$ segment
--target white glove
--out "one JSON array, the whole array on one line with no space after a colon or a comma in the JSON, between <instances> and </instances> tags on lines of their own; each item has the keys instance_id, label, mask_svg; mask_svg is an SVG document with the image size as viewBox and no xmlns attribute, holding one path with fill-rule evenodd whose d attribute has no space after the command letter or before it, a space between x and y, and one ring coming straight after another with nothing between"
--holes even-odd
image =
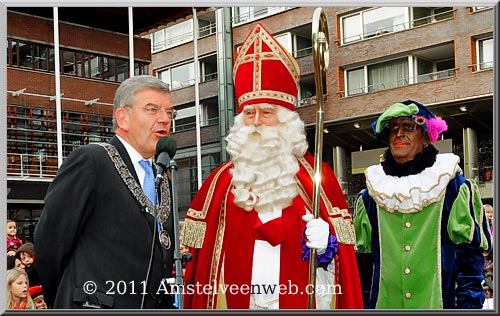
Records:
<instances>
[{"instance_id":1,"label":"white glove","mask_svg":"<svg viewBox=\"0 0 500 316\"><path fill-rule=\"evenodd\" d=\"M328 245L329 233L329 226L327 222L320 218L315 219L311 213L307 211L307 214L303 215L302 219L307 223L305 232L306 238L306 244L310 249L312 248L317 249L317 254L321 254L325 252Z\"/></svg>"}]
</instances>

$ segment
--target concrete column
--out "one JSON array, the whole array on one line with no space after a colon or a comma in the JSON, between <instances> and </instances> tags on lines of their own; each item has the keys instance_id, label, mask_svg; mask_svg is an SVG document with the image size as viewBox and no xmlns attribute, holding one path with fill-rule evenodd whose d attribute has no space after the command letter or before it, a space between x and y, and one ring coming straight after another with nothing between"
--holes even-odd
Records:
<instances>
[{"instance_id":1,"label":"concrete column","mask_svg":"<svg viewBox=\"0 0 500 316\"><path fill-rule=\"evenodd\" d=\"M220 135L221 157L221 162L226 162L229 158L226 149L225 137L229 128L233 125L234 111L234 92L232 74L233 59L232 55L233 45L232 36L231 7L224 7L216 10L216 34L217 56L218 88L219 94L219 117Z\"/></svg>"},{"instance_id":2,"label":"concrete column","mask_svg":"<svg viewBox=\"0 0 500 316\"><path fill-rule=\"evenodd\" d=\"M478 148L477 135L475 130L470 128L465 128L463 131L463 143L464 165L464 174L466 178L473 179L479 182L478 159Z\"/></svg>"},{"instance_id":3,"label":"concrete column","mask_svg":"<svg viewBox=\"0 0 500 316\"><path fill-rule=\"evenodd\" d=\"M333 149L333 168L344 195L347 195L348 191L347 178L347 171L345 162L346 160L346 155L345 150L343 147L335 146Z\"/></svg>"}]
</instances>

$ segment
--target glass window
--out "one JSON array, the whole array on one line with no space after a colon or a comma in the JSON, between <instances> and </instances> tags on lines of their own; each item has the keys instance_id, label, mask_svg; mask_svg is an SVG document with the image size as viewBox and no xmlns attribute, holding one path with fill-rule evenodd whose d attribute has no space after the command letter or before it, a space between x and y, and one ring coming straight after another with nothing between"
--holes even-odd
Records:
<instances>
[{"instance_id":1,"label":"glass window","mask_svg":"<svg viewBox=\"0 0 500 316\"><path fill-rule=\"evenodd\" d=\"M433 62L420 58L416 58L417 64L417 82L424 82L429 81L434 79L433 70Z\"/></svg>"},{"instance_id":2,"label":"glass window","mask_svg":"<svg viewBox=\"0 0 500 316\"><path fill-rule=\"evenodd\" d=\"M194 63L188 63L190 64L185 64L171 69L171 89L178 89L187 86L194 85Z\"/></svg>"},{"instance_id":3,"label":"glass window","mask_svg":"<svg viewBox=\"0 0 500 316\"><path fill-rule=\"evenodd\" d=\"M51 47L49 49L49 71L55 71L55 57L54 59L55 54L54 49L55 48Z\"/></svg>"},{"instance_id":4,"label":"glass window","mask_svg":"<svg viewBox=\"0 0 500 316\"><path fill-rule=\"evenodd\" d=\"M216 55L210 55L212 56L207 56L207 57L200 60L201 74L201 82L205 82L211 80L213 80L217 78L217 72Z\"/></svg>"},{"instance_id":5,"label":"glass window","mask_svg":"<svg viewBox=\"0 0 500 316\"><path fill-rule=\"evenodd\" d=\"M401 31L409 28L427 24L433 22L451 18L453 17L453 7L380 7L359 12L350 16L341 17L342 39L342 44L344 44L391 32ZM410 25L410 17L412 21Z\"/></svg>"},{"instance_id":6,"label":"glass window","mask_svg":"<svg viewBox=\"0 0 500 316\"><path fill-rule=\"evenodd\" d=\"M272 14L286 10L289 7L234 7L234 24L244 23L255 19L259 19Z\"/></svg>"},{"instance_id":7,"label":"glass window","mask_svg":"<svg viewBox=\"0 0 500 316\"><path fill-rule=\"evenodd\" d=\"M347 73L347 94L348 96L363 93L365 93L364 86L365 88L365 80L364 75L365 71L364 68L359 68L357 69L348 70Z\"/></svg>"},{"instance_id":8,"label":"glass window","mask_svg":"<svg viewBox=\"0 0 500 316\"><path fill-rule=\"evenodd\" d=\"M33 45L31 44L24 43L22 42L18 42L19 48L19 66L33 68L33 51L32 53Z\"/></svg>"},{"instance_id":9,"label":"glass window","mask_svg":"<svg viewBox=\"0 0 500 316\"><path fill-rule=\"evenodd\" d=\"M368 89L370 92L393 88L396 87L400 87L408 84L409 69L408 66L408 58L404 58L396 60L368 66Z\"/></svg>"},{"instance_id":10,"label":"glass window","mask_svg":"<svg viewBox=\"0 0 500 316\"><path fill-rule=\"evenodd\" d=\"M194 104L191 103L189 104L176 107L177 112L177 116L173 123L173 131L176 132L195 128L196 124L196 108Z\"/></svg>"},{"instance_id":11,"label":"glass window","mask_svg":"<svg viewBox=\"0 0 500 316\"><path fill-rule=\"evenodd\" d=\"M138 75L145 74L144 71L142 74L141 71L141 67L140 63L135 62L134 65L134 75Z\"/></svg>"},{"instance_id":12,"label":"glass window","mask_svg":"<svg viewBox=\"0 0 500 316\"><path fill-rule=\"evenodd\" d=\"M185 213L188 209L191 203L193 196L191 192L191 185L192 181L191 176L196 174L196 172L192 172L192 169L196 167L194 156L193 158L180 159L176 160L178 168L176 175L176 183L179 213ZM193 160L193 164L190 163L190 160ZM179 215L181 218L183 216Z\"/></svg>"},{"instance_id":13,"label":"glass window","mask_svg":"<svg viewBox=\"0 0 500 316\"><path fill-rule=\"evenodd\" d=\"M39 45L35 45L34 49L35 63L35 69L46 70L48 70L48 47Z\"/></svg>"},{"instance_id":14,"label":"glass window","mask_svg":"<svg viewBox=\"0 0 500 316\"><path fill-rule=\"evenodd\" d=\"M6 55L7 59L7 65L10 65L11 64L10 59L11 56L9 48L10 41L7 38L6 47L7 51Z\"/></svg>"},{"instance_id":15,"label":"glass window","mask_svg":"<svg viewBox=\"0 0 500 316\"><path fill-rule=\"evenodd\" d=\"M103 57L91 55L89 61L89 66L88 64L90 78L101 79L102 79L102 75L103 71L102 66L102 58Z\"/></svg>"},{"instance_id":16,"label":"glass window","mask_svg":"<svg viewBox=\"0 0 500 316\"><path fill-rule=\"evenodd\" d=\"M66 51L62 50L61 52L62 58L62 72L65 74L76 74L75 62L76 62L75 56L75 52L71 51Z\"/></svg>"},{"instance_id":17,"label":"glass window","mask_svg":"<svg viewBox=\"0 0 500 316\"><path fill-rule=\"evenodd\" d=\"M282 34L275 36L276 40L290 53L292 53L293 52L292 37L291 33L285 33L283 34Z\"/></svg>"},{"instance_id":18,"label":"glass window","mask_svg":"<svg viewBox=\"0 0 500 316\"><path fill-rule=\"evenodd\" d=\"M312 42L311 38L302 37L302 36L295 35L296 43L296 49L294 58L295 57L300 57L312 54Z\"/></svg>"},{"instance_id":19,"label":"glass window","mask_svg":"<svg viewBox=\"0 0 500 316\"><path fill-rule=\"evenodd\" d=\"M478 55L479 60L478 61L480 70L486 69L493 68L493 38L488 38L490 39L479 40L478 43L479 54Z\"/></svg>"},{"instance_id":20,"label":"glass window","mask_svg":"<svg viewBox=\"0 0 500 316\"><path fill-rule=\"evenodd\" d=\"M116 66L117 76L118 82L121 82L125 80L129 77L129 69L128 62L127 60L117 59L116 62Z\"/></svg>"},{"instance_id":21,"label":"glass window","mask_svg":"<svg viewBox=\"0 0 500 316\"><path fill-rule=\"evenodd\" d=\"M117 80L116 79L115 72L116 74L115 65L115 60L114 58L110 58L104 57L103 60L103 65L104 73L103 71L104 80L113 81Z\"/></svg>"},{"instance_id":22,"label":"glass window","mask_svg":"<svg viewBox=\"0 0 500 316\"><path fill-rule=\"evenodd\" d=\"M213 171L220 165L220 154L218 151L217 153L213 153L204 155L201 157L202 175L202 179L205 180L210 174Z\"/></svg>"},{"instance_id":23,"label":"glass window","mask_svg":"<svg viewBox=\"0 0 500 316\"><path fill-rule=\"evenodd\" d=\"M250 13L251 7L236 7L235 10L235 23L240 23L245 22L250 20Z\"/></svg>"},{"instance_id":24,"label":"glass window","mask_svg":"<svg viewBox=\"0 0 500 316\"><path fill-rule=\"evenodd\" d=\"M200 38L206 36L208 36L212 34L215 34L216 30L216 26L215 22L210 21L201 19L198 20L199 24L199 35L198 35Z\"/></svg>"},{"instance_id":25,"label":"glass window","mask_svg":"<svg viewBox=\"0 0 500 316\"><path fill-rule=\"evenodd\" d=\"M157 74L158 78L164 82L168 84L169 84L171 90L170 70L171 69L165 69L167 70L158 71Z\"/></svg>"},{"instance_id":26,"label":"glass window","mask_svg":"<svg viewBox=\"0 0 500 316\"><path fill-rule=\"evenodd\" d=\"M200 104L201 112L201 126L206 126L218 124L219 122L218 100L216 96L215 98L212 98L204 100L202 104Z\"/></svg>"},{"instance_id":27,"label":"glass window","mask_svg":"<svg viewBox=\"0 0 500 316\"><path fill-rule=\"evenodd\" d=\"M311 98L316 95L316 90L313 77L312 80L301 80L306 78L302 77L301 78L299 96L300 94L300 105L304 106L310 104L312 102Z\"/></svg>"},{"instance_id":28,"label":"glass window","mask_svg":"<svg viewBox=\"0 0 500 316\"><path fill-rule=\"evenodd\" d=\"M18 51L19 43L17 41L13 40L12 43L12 65L14 66L18 66L18 55L19 57Z\"/></svg>"},{"instance_id":29,"label":"glass window","mask_svg":"<svg viewBox=\"0 0 500 316\"><path fill-rule=\"evenodd\" d=\"M75 54L76 56L75 64L77 75L81 77L83 76L83 53L79 52L78 52Z\"/></svg>"},{"instance_id":30,"label":"glass window","mask_svg":"<svg viewBox=\"0 0 500 316\"><path fill-rule=\"evenodd\" d=\"M85 77L87 78L91 78L91 62L92 56L88 54L85 54L84 59L84 65Z\"/></svg>"},{"instance_id":31,"label":"glass window","mask_svg":"<svg viewBox=\"0 0 500 316\"><path fill-rule=\"evenodd\" d=\"M403 30L408 27L405 25L408 8L402 7L384 7L376 9L363 12L363 28L364 38L391 32Z\"/></svg>"},{"instance_id":32,"label":"glass window","mask_svg":"<svg viewBox=\"0 0 500 316\"><path fill-rule=\"evenodd\" d=\"M153 44L152 42L153 47L153 51L158 50L159 50L165 47L165 40L164 31L163 29L153 33Z\"/></svg>"},{"instance_id":33,"label":"glass window","mask_svg":"<svg viewBox=\"0 0 500 316\"><path fill-rule=\"evenodd\" d=\"M446 78L454 75L455 62L454 59L449 59L447 60L443 60L436 62L436 66L437 78Z\"/></svg>"},{"instance_id":34,"label":"glass window","mask_svg":"<svg viewBox=\"0 0 500 316\"><path fill-rule=\"evenodd\" d=\"M438 21L448 19L453 17L453 7L443 7L439 8L434 8L432 14L435 20Z\"/></svg>"},{"instance_id":35,"label":"glass window","mask_svg":"<svg viewBox=\"0 0 500 316\"><path fill-rule=\"evenodd\" d=\"M193 37L192 30L192 19L169 27L164 29L165 35L164 34L165 42L165 47L169 47L192 41Z\"/></svg>"}]
</instances>

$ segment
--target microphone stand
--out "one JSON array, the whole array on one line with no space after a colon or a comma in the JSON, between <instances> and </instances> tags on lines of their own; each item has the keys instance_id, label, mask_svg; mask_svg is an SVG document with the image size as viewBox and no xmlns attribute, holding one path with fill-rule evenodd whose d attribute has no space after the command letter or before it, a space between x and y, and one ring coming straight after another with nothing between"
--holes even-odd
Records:
<instances>
[{"instance_id":1,"label":"microphone stand","mask_svg":"<svg viewBox=\"0 0 500 316\"><path fill-rule=\"evenodd\" d=\"M184 299L183 295L184 291L184 282L182 270L182 256L180 250L179 221L178 208L177 195L175 183L176 171L178 168L175 160L171 159L168 168L171 172L171 189L172 211L171 213L173 217L174 247L175 279L171 278L167 279L167 284L175 284L175 290L178 292L173 294L178 296L178 309L184 309Z\"/></svg>"}]
</instances>

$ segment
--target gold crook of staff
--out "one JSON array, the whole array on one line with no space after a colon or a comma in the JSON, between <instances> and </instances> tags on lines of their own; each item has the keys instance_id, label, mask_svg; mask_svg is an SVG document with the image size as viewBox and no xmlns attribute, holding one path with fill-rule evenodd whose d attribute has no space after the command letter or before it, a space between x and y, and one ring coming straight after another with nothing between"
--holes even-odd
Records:
<instances>
[{"instance_id":1,"label":"gold crook of staff","mask_svg":"<svg viewBox=\"0 0 500 316\"><path fill-rule=\"evenodd\" d=\"M316 99L318 107L316 114L315 149L314 156L314 176L313 197L312 201L313 205L312 209L314 218L319 218L320 200L320 190L322 174L322 160L323 138L323 100L323 75L326 79L326 75L329 63L328 26L326 16L321 6L314 11L312 23L312 49L315 75L316 95ZM316 249L310 249L310 257L309 274L310 290L308 300L308 309L315 309L315 292L316 280L317 258L317 253Z\"/></svg>"}]
</instances>

